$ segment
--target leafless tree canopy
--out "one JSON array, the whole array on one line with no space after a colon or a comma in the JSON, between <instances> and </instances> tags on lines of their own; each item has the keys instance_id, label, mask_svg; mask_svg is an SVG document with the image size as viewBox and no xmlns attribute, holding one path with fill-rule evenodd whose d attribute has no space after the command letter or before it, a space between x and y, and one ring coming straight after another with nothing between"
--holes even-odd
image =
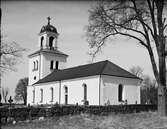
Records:
<instances>
[{"instance_id":1,"label":"leafless tree canopy","mask_svg":"<svg viewBox=\"0 0 167 129\"><path fill-rule=\"evenodd\" d=\"M2 96L5 102L6 104L7 102L7 97L9 94L9 88L5 87L2 87Z\"/></svg>"},{"instance_id":2,"label":"leafless tree canopy","mask_svg":"<svg viewBox=\"0 0 167 129\"><path fill-rule=\"evenodd\" d=\"M89 44L92 51L89 53L94 57L99 52L102 46L106 43L107 39L112 38L115 36L122 36L130 38L137 41L137 43L143 46L148 52L152 66L154 75L159 85L159 95L162 99L159 101L165 109L165 102L166 96L165 98L166 78L166 69L165 58L167 55L167 51L165 50L167 42L167 20L166 22L167 14L167 0L111 0L103 1L105 0L99 2L96 6L90 9L89 24L87 27L87 39ZM157 54L158 60L154 59Z\"/></svg>"},{"instance_id":3,"label":"leafless tree canopy","mask_svg":"<svg viewBox=\"0 0 167 129\"><path fill-rule=\"evenodd\" d=\"M1 62L0 66L1 70L1 73L6 71L7 70L15 70L15 67L14 67L18 62L20 57L21 59L22 55L22 52L26 51L26 49L22 48L20 45L15 42L7 43L9 42L2 41L1 44L1 49L0 47L1 51L0 54L1 58Z\"/></svg>"},{"instance_id":4,"label":"leafless tree canopy","mask_svg":"<svg viewBox=\"0 0 167 129\"><path fill-rule=\"evenodd\" d=\"M136 40L136 41L147 49L150 55L152 63L153 63L154 71L157 75L158 71L156 64L155 57L153 50L153 48L157 48L157 53L160 54L158 48L159 50L159 44L164 43L164 38L166 37L165 32L167 28L166 16L164 10L162 17L159 17L162 15L157 15L157 14L159 10L157 10L158 7L162 9L163 11L163 5L159 2L155 0L135 0L115 1L111 0L109 1L103 1L97 4L97 6L90 10L89 25L87 28L87 39L91 48L94 48L92 53L91 54L94 56L98 53L101 48L105 43L105 42L108 38L112 38L117 35L122 36L126 36ZM159 22L158 19L162 19Z\"/></svg>"},{"instance_id":5,"label":"leafless tree canopy","mask_svg":"<svg viewBox=\"0 0 167 129\"><path fill-rule=\"evenodd\" d=\"M131 67L129 71L133 74L140 78L143 78L143 68L142 68L139 66L133 66L132 69Z\"/></svg>"}]
</instances>

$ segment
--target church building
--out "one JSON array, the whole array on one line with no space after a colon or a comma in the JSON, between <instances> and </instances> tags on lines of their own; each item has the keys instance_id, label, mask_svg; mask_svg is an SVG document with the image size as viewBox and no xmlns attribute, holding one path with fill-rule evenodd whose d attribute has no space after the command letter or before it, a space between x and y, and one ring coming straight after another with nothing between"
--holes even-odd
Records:
<instances>
[{"instance_id":1,"label":"church building","mask_svg":"<svg viewBox=\"0 0 167 129\"><path fill-rule=\"evenodd\" d=\"M38 35L38 44L39 50L33 53L28 56L29 60L29 84L27 87L27 104L34 105L49 104L53 104L57 103L62 105L65 104L94 105L118 105L123 103L132 104L140 104L140 91L141 79L132 74L113 63L107 60L90 64L82 65L76 67L66 68L66 64L68 55L58 50L58 38L59 34L54 26L50 24L50 19L48 16L48 21L47 25L43 26L40 31Z\"/></svg>"}]
</instances>

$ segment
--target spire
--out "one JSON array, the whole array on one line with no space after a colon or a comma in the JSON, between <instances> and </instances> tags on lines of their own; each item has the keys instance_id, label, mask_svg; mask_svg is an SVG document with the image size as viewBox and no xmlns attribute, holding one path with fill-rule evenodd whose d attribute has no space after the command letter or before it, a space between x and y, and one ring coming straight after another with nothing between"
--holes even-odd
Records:
<instances>
[{"instance_id":1,"label":"spire","mask_svg":"<svg viewBox=\"0 0 167 129\"><path fill-rule=\"evenodd\" d=\"M48 18L47 16L48 24L49 26L50 24L50 19L51 21L50 15Z\"/></svg>"}]
</instances>

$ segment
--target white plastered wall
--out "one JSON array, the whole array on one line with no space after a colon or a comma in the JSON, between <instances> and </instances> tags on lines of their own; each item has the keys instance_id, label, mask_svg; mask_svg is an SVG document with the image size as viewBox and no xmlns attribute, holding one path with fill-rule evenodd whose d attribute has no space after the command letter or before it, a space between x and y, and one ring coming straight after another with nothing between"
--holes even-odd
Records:
<instances>
[{"instance_id":1,"label":"white plastered wall","mask_svg":"<svg viewBox=\"0 0 167 129\"><path fill-rule=\"evenodd\" d=\"M104 105L108 100L111 105L117 105L122 103L118 101L118 85L121 84L123 85L123 100L127 100L128 104L135 104L137 100L138 105L139 103L140 105L140 80L138 79L126 78L120 77L116 77L104 75L102 75L101 78L101 90L100 94L101 98L100 101L101 103L99 104Z\"/></svg>"},{"instance_id":2,"label":"white plastered wall","mask_svg":"<svg viewBox=\"0 0 167 129\"><path fill-rule=\"evenodd\" d=\"M57 101L59 104L59 82L54 82L50 83L45 83L38 85L39 84L32 86L28 86L27 89L28 94L27 97L27 104L34 105L49 104L55 104ZM51 88L53 88L53 101L51 101ZM33 104L33 88L35 91L35 101ZM43 89L43 100L41 103L41 89Z\"/></svg>"},{"instance_id":3,"label":"white plastered wall","mask_svg":"<svg viewBox=\"0 0 167 129\"><path fill-rule=\"evenodd\" d=\"M27 90L28 94L27 104L33 105L48 104L54 104L57 102L61 104L65 104L65 93L64 86L67 86L68 88L68 104L74 104L79 103L77 104L83 105L83 103L82 101L84 97L84 91L83 84L84 82L87 86L87 100L89 101L89 105L99 105L99 76L93 76L89 77L86 77L74 79L62 81L60 83L60 81L49 83L38 84L34 85L35 91L35 101L33 104L33 89L32 87L34 86L28 86ZM52 103L50 102L51 98L51 87L55 88L54 89L54 100ZM41 102L41 94L40 90L43 89L43 102Z\"/></svg>"},{"instance_id":4,"label":"white plastered wall","mask_svg":"<svg viewBox=\"0 0 167 129\"><path fill-rule=\"evenodd\" d=\"M27 106L28 104L33 105L33 91L34 87L32 86L27 86Z\"/></svg>"},{"instance_id":5,"label":"white plastered wall","mask_svg":"<svg viewBox=\"0 0 167 129\"><path fill-rule=\"evenodd\" d=\"M29 83L27 84L31 85L38 81L39 79L39 67L40 69L39 65L40 61L40 56L39 55L29 58ZM35 64L37 60L38 62L38 69L37 70L33 70L34 68L34 63L33 63L35 60ZM33 78L36 77L36 79Z\"/></svg>"},{"instance_id":6,"label":"white plastered wall","mask_svg":"<svg viewBox=\"0 0 167 129\"><path fill-rule=\"evenodd\" d=\"M50 69L50 61L53 60L54 62L54 68L55 66L55 62L58 61L59 61L59 69L64 69L66 66L66 60L67 60L65 56L62 56L54 54L42 54L41 57L41 78L45 77L46 76L52 72L53 70Z\"/></svg>"},{"instance_id":7,"label":"white plastered wall","mask_svg":"<svg viewBox=\"0 0 167 129\"><path fill-rule=\"evenodd\" d=\"M68 104L75 104L77 103L81 105L84 103L82 101L84 97L84 91L83 84L85 83L87 86L87 100L89 101L89 105L103 105L109 100L111 105L117 105L121 103L119 102L118 101L118 86L119 84L123 84L124 88L123 89L123 100L127 100L129 105L130 104L135 104L137 100L138 105L139 103L140 105L140 80L127 78L117 77L103 75L101 76L101 78L100 75L96 76L84 77L80 78L67 80L48 83L46 83L34 85L35 91L35 103L32 103L33 99L32 97L33 91L33 90L32 86L28 86L27 90L28 94L27 103L34 104L53 104L57 102L61 104L65 104L65 91L64 87L67 86L68 88ZM55 88L54 89L54 101L50 103L51 99L51 87ZM43 102L39 102L42 100L41 99L40 89L43 89ZM100 99L99 101L99 97L100 95Z\"/></svg>"},{"instance_id":8,"label":"white plastered wall","mask_svg":"<svg viewBox=\"0 0 167 129\"><path fill-rule=\"evenodd\" d=\"M74 104L78 103L79 105L83 105L83 102L82 101L84 97L84 91L83 84L85 83L87 86L87 100L89 101L89 105L99 105L99 76L89 76L91 77L86 77L74 79L62 81L61 84L61 104L65 104L65 91L64 86L67 86L68 88L68 104Z\"/></svg>"}]
</instances>

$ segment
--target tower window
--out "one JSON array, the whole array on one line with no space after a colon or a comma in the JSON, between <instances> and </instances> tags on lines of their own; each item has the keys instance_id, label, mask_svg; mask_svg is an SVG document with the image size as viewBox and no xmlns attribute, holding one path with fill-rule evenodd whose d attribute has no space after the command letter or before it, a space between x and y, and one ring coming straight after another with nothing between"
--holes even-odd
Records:
<instances>
[{"instance_id":1,"label":"tower window","mask_svg":"<svg viewBox=\"0 0 167 129\"><path fill-rule=\"evenodd\" d=\"M36 76L34 76L34 80L36 80Z\"/></svg>"},{"instance_id":2,"label":"tower window","mask_svg":"<svg viewBox=\"0 0 167 129\"><path fill-rule=\"evenodd\" d=\"M36 70L38 70L38 61L36 59Z\"/></svg>"},{"instance_id":3,"label":"tower window","mask_svg":"<svg viewBox=\"0 0 167 129\"><path fill-rule=\"evenodd\" d=\"M56 62L56 67L54 68L58 69L59 62L57 60Z\"/></svg>"},{"instance_id":4,"label":"tower window","mask_svg":"<svg viewBox=\"0 0 167 129\"><path fill-rule=\"evenodd\" d=\"M54 37L50 36L52 37L49 37L49 48L52 49L53 47L53 43Z\"/></svg>"},{"instance_id":5,"label":"tower window","mask_svg":"<svg viewBox=\"0 0 167 129\"><path fill-rule=\"evenodd\" d=\"M41 94L40 92L41 98L40 102L42 103L43 101L43 89L40 89Z\"/></svg>"},{"instance_id":6,"label":"tower window","mask_svg":"<svg viewBox=\"0 0 167 129\"><path fill-rule=\"evenodd\" d=\"M50 63L50 69L53 70L54 61L52 60Z\"/></svg>"},{"instance_id":7,"label":"tower window","mask_svg":"<svg viewBox=\"0 0 167 129\"><path fill-rule=\"evenodd\" d=\"M38 61L37 60L33 62L33 71L39 70L38 69Z\"/></svg>"},{"instance_id":8,"label":"tower window","mask_svg":"<svg viewBox=\"0 0 167 129\"><path fill-rule=\"evenodd\" d=\"M41 40L41 48L43 48L43 43L44 37L42 35Z\"/></svg>"},{"instance_id":9,"label":"tower window","mask_svg":"<svg viewBox=\"0 0 167 129\"><path fill-rule=\"evenodd\" d=\"M123 85L121 84L119 84L118 89L118 100L119 102L123 100Z\"/></svg>"},{"instance_id":10,"label":"tower window","mask_svg":"<svg viewBox=\"0 0 167 129\"><path fill-rule=\"evenodd\" d=\"M36 66L35 60L33 63L33 72L35 70Z\"/></svg>"}]
</instances>

